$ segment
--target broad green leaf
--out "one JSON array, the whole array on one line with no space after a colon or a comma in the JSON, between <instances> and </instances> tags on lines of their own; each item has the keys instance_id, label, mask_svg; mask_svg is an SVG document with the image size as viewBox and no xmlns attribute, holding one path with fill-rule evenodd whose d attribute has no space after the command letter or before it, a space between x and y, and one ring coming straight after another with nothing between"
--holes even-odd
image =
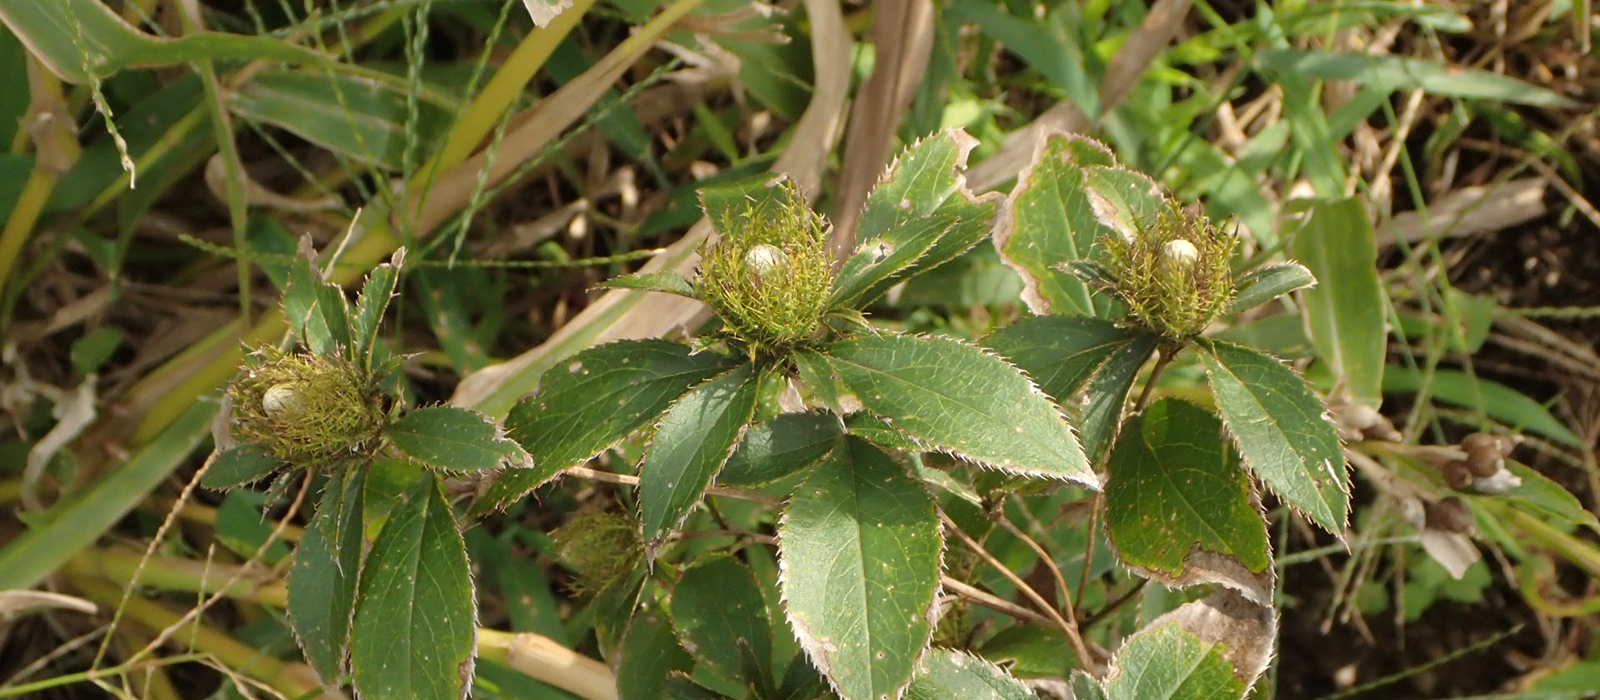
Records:
<instances>
[{"instance_id":1,"label":"broad green leaf","mask_svg":"<svg viewBox=\"0 0 1600 700\"><path fill-rule=\"evenodd\" d=\"M337 62L312 49L277 38L228 34L201 31L173 39L150 36L127 24L100 0L0 0L0 18L34 55L62 80L82 84L93 78L104 78L130 67L151 67L216 59L262 60L335 66Z\"/></svg>"},{"instance_id":2,"label":"broad green leaf","mask_svg":"<svg viewBox=\"0 0 1600 700\"><path fill-rule=\"evenodd\" d=\"M298 545L289 578L287 611L305 658L329 687L338 686L346 668L345 658L349 643L352 614L356 604L357 583L363 543L363 502L366 470L362 467L326 482L317 510Z\"/></svg>"},{"instance_id":3,"label":"broad green leaf","mask_svg":"<svg viewBox=\"0 0 1600 700\"><path fill-rule=\"evenodd\" d=\"M671 673L685 671L691 668L694 660L680 647L669 618L652 604L636 613L627 628L617 661L617 689L621 700L659 700L662 687Z\"/></svg>"},{"instance_id":4,"label":"broad green leaf","mask_svg":"<svg viewBox=\"0 0 1600 700\"><path fill-rule=\"evenodd\" d=\"M287 285L282 301L285 317L293 333L316 354L325 356L333 354L336 349L336 342L325 318L320 312L321 306L320 301L325 285L320 271L317 267L316 257L308 239L301 239L299 253L289 268Z\"/></svg>"},{"instance_id":5,"label":"broad green leaf","mask_svg":"<svg viewBox=\"0 0 1600 700\"><path fill-rule=\"evenodd\" d=\"M1000 630L975 650L985 659L1000 665L1017 678L1067 677L1076 666L1073 649L1064 632L1058 627L1035 624L1018 623ZM1062 571L1070 580L1074 580L1070 571Z\"/></svg>"},{"instance_id":6,"label":"broad green leaf","mask_svg":"<svg viewBox=\"0 0 1600 700\"><path fill-rule=\"evenodd\" d=\"M1233 669L1218 644L1207 644L1175 623L1166 623L1145 628L1128 640L1114 659L1111 673L1105 683L1105 697L1109 700L1239 700L1247 689L1233 674Z\"/></svg>"},{"instance_id":7,"label":"broad green leaf","mask_svg":"<svg viewBox=\"0 0 1600 700\"><path fill-rule=\"evenodd\" d=\"M1574 447L1580 447L1587 444L1539 403L1521 392L1494 381L1478 377L1460 370L1434 370L1431 383L1425 381L1423 372L1403 366L1388 366L1384 375L1384 392L1403 393L1415 393L1427 386L1433 399L1466 407L1513 427L1537 433Z\"/></svg>"},{"instance_id":8,"label":"broad green leaf","mask_svg":"<svg viewBox=\"0 0 1600 700\"><path fill-rule=\"evenodd\" d=\"M1356 198L1314 203L1303 226L1290 240L1290 252L1322 283L1299 293L1306 321L1317 355L1331 366L1356 400L1375 407L1380 401L1387 342L1386 301L1377 268L1377 249L1363 205Z\"/></svg>"},{"instance_id":9,"label":"broad green leaf","mask_svg":"<svg viewBox=\"0 0 1600 700\"><path fill-rule=\"evenodd\" d=\"M1116 349L1115 353L1107 357L1099 370L1089 382L1085 392L1087 402L1081 411L1078 424L1081 443L1092 465L1100 465L1114 442L1117 432L1121 425L1124 406L1140 369L1155 351L1159 341L1156 336L1140 332Z\"/></svg>"},{"instance_id":10,"label":"broad green leaf","mask_svg":"<svg viewBox=\"0 0 1600 700\"><path fill-rule=\"evenodd\" d=\"M320 280L314 286L315 306L313 312L327 332L328 353L336 352L347 358L351 357L354 349L350 309L343 289L336 284Z\"/></svg>"},{"instance_id":11,"label":"broad green leaf","mask_svg":"<svg viewBox=\"0 0 1600 700\"><path fill-rule=\"evenodd\" d=\"M842 435L838 419L833 415L822 413L787 413L751 427L715 479L718 484L739 487L756 487L780 480L804 469L832 449Z\"/></svg>"},{"instance_id":12,"label":"broad green leaf","mask_svg":"<svg viewBox=\"0 0 1600 700\"><path fill-rule=\"evenodd\" d=\"M1100 479L1090 470L1073 432L1056 407L1016 368L979 348L950 339L887 335L862 337L835 343L824 349L838 375L868 409L888 420L894 427L931 446L950 451L984 465L1019 474L1070 480L1097 488Z\"/></svg>"},{"instance_id":13,"label":"broad green leaf","mask_svg":"<svg viewBox=\"0 0 1600 700\"><path fill-rule=\"evenodd\" d=\"M1199 353L1208 373L1219 412L1250 469L1285 502L1334 535L1342 538L1349 507L1349 478L1339 439L1333 426L1324 416L1326 409L1299 375L1276 359L1253 350L1222 341L1207 342Z\"/></svg>"},{"instance_id":14,"label":"broad green leaf","mask_svg":"<svg viewBox=\"0 0 1600 700\"><path fill-rule=\"evenodd\" d=\"M809 658L845 700L873 700L897 697L911 680L915 663L928 644L931 632L929 613L940 578L941 537L933 500L902 464L866 442L852 437L817 465L789 502L779 533L783 574L781 585L790 624Z\"/></svg>"},{"instance_id":15,"label":"broad green leaf","mask_svg":"<svg viewBox=\"0 0 1600 700\"><path fill-rule=\"evenodd\" d=\"M1242 588L1262 604L1270 604L1270 577L1259 577L1271 564L1264 520L1252 501L1250 480L1223 439L1221 423L1208 412L1178 399L1161 399L1129 419L1111 455L1105 514L1108 534L1125 562L1151 573L1158 580L1173 587L1218 582Z\"/></svg>"},{"instance_id":16,"label":"broad green leaf","mask_svg":"<svg viewBox=\"0 0 1600 700\"><path fill-rule=\"evenodd\" d=\"M378 266L370 273L358 298L353 319L354 355L355 361L368 369L372 368L371 355L383 317L395 291L405 259L405 250L403 246L395 252L389 262Z\"/></svg>"},{"instance_id":17,"label":"broad green leaf","mask_svg":"<svg viewBox=\"0 0 1600 700\"><path fill-rule=\"evenodd\" d=\"M386 433L397 449L409 456L431 466L460 471L491 470L505 465L524 466L529 458L518 444L504 437L498 427L483 415L470 410L446 406L436 406L414 410L389 426Z\"/></svg>"},{"instance_id":18,"label":"broad green leaf","mask_svg":"<svg viewBox=\"0 0 1600 700\"><path fill-rule=\"evenodd\" d=\"M476 627L476 607L465 546L450 507L433 474L424 474L409 487L402 502L392 511L372 546L362 571L351 636L352 662L356 689L365 697L405 700L457 700L467 694L472 676Z\"/></svg>"},{"instance_id":19,"label":"broad green leaf","mask_svg":"<svg viewBox=\"0 0 1600 700\"><path fill-rule=\"evenodd\" d=\"M698 659L716 669L724 676L740 680L744 686L759 689L759 697L771 697L776 686L772 673L771 631L765 602L748 568L731 556L721 555L702 559L684 571L673 591L671 605L672 616L685 646Z\"/></svg>"},{"instance_id":20,"label":"broad green leaf","mask_svg":"<svg viewBox=\"0 0 1600 700\"><path fill-rule=\"evenodd\" d=\"M584 463L649 422L692 386L734 367L732 359L710 352L695 353L686 345L653 339L620 341L588 349L556 365L543 376L537 393L514 406L505 422L507 434L530 454L534 468L503 472L473 510L500 509L563 470Z\"/></svg>"},{"instance_id":21,"label":"broad green leaf","mask_svg":"<svg viewBox=\"0 0 1600 700\"><path fill-rule=\"evenodd\" d=\"M759 383L752 365L744 364L691 390L676 401L663 416L640 465L640 500L644 537L648 547L652 548L679 526L700 499L728 458L751 420L759 397Z\"/></svg>"},{"instance_id":22,"label":"broad green leaf","mask_svg":"<svg viewBox=\"0 0 1600 700\"><path fill-rule=\"evenodd\" d=\"M1143 230L1160 216L1172 210L1177 205L1167 198L1159 185L1142 173L1121 167L1086 167L1084 173L1086 183L1093 195L1092 204L1098 219L1121 235L1129 235Z\"/></svg>"},{"instance_id":23,"label":"broad green leaf","mask_svg":"<svg viewBox=\"0 0 1600 700\"><path fill-rule=\"evenodd\" d=\"M1142 334L1138 329L1120 327L1109 321L1080 316L1052 315L1025 318L997 331L982 343L1009 360L1029 375L1047 395L1064 404L1069 403L1110 358Z\"/></svg>"},{"instance_id":24,"label":"broad green leaf","mask_svg":"<svg viewBox=\"0 0 1600 700\"><path fill-rule=\"evenodd\" d=\"M952 700L959 699L1018 700L1035 700L1035 694L1004 670L985 660L960 651L932 648L917 665L916 674L904 697L908 700Z\"/></svg>"},{"instance_id":25,"label":"broad green leaf","mask_svg":"<svg viewBox=\"0 0 1600 700\"><path fill-rule=\"evenodd\" d=\"M270 70L258 73L228 97L228 110L245 118L277 126L344 157L396 171L403 168L406 148L418 148L425 152L449 125L450 113L427 100L411 99L394 85L365 77L318 71L292 71ZM416 120L411 119L408 101L416 105Z\"/></svg>"},{"instance_id":26,"label":"broad green leaf","mask_svg":"<svg viewBox=\"0 0 1600 700\"><path fill-rule=\"evenodd\" d=\"M1229 313L1240 312L1269 301L1287 293L1316 284L1317 280L1307 268L1297 263L1289 262L1263 265L1240 277L1234 284L1235 296L1230 305Z\"/></svg>"},{"instance_id":27,"label":"broad green leaf","mask_svg":"<svg viewBox=\"0 0 1600 700\"><path fill-rule=\"evenodd\" d=\"M688 278L676 273L639 273L614 277L598 284L596 287L618 289L631 289L667 293L690 298L697 298L692 284Z\"/></svg>"},{"instance_id":28,"label":"broad green leaf","mask_svg":"<svg viewBox=\"0 0 1600 700\"><path fill-rule=\"evenodd\" d=\"M1000 196L996 193L975 198L966 188L963 171L968 153L978 143L959 129L939 132L909 147L889 168L886 175L868 196L857 230L857 249L846 262L835 282L834 305L859 308L875 299L901 279L943 265L971 248L991 232L1000 211Z\"/></svg>"},{"instance_id":29,"label":"broad green leaf","mask_svg":"<svg viewBox=\"0 0 1600 700\"><path fill-rule=\"evenodd\" d=\"M994 243L1004 260L1020 274L1026 284L1022 299L1035 314L1096 314L1089 288L1074 276L1055 268L1059 263L1090 257L1090 249L1097 239L1113 232L1094 215L1083 167L1088 166L1112 166L1116 161L1108 149L1089 138L1052 132L1041 140L1032 162L1021 172L1009 196L1012 222L995 232Z\"/></svg>"},{"instance_id":30,"label":"broad green leaf","mask_svg":"<svg viewBox=\"0 0 1600 700\"><path fill-rule=\"evenodd\" d=\"M254 482L276 471L284 466L282 462L257 446L246 445L229 449L218 453L201 480L202 485L214 489L232 488Z\"/></svg>"},{"instance_id":31,"label":"broad green leaf","mask_svg":"<svg viewBox=\"0 0 1600 700\"><path fill-rule=\"evenodd\" d=\"M1571 107L1573 101L1555 92L1517 79L1480 69L1452 66L1436 61L1381 54L1294 49L1273 49L1258 52L1256 56L1262 67L1294 74L1301 78L1351 80L1367 86L1390 90L1421 89L1432 94L1472 98L1548 107Z\"/></svg>"}]
</instances>

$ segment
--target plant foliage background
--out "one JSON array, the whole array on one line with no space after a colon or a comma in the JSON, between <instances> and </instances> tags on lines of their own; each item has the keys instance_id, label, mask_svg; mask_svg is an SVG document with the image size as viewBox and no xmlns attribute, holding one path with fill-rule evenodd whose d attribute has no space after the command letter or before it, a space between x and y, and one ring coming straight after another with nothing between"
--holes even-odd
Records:
<instances>
[{"instance_id":1,"label":"plant foliage background","mask_svg":"<svg viewBox=\"0 0 1600 700\"><path fill-rule=\"evenodd\" d=\"M1596 248L1595 13L1589 2L1159 1L800 0L773 4L694 0L0 0L0 329L0 409L8 419L0 481L0 697L735 698L1578 698L1600 686L1596 325L1600 255Z\"/></svg>"}]
</instances>

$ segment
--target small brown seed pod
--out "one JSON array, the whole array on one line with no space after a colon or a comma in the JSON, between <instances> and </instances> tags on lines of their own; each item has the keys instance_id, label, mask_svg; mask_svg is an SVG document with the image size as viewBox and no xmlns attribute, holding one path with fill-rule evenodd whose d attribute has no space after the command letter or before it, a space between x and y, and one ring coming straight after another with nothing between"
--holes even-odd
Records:
<instances>
[{"instance_id":1,"label":"small brown seed pod","mask_svg":"<svg viewBox=\"0 0 1600 700\"><path fill-rule=\"evenodd\" d=\"M1460 498L1451 497L1425 505L1425 527L1431 529L1454 533L1466 533L1470 531L1474 523L1474 518L1471 512Z\"/></svg>"},{"instance_id":2,"label":"small brown seed pod","mask_svg":"<svg viewBox=\"0 0 1600 700\"><path fill-rule=\"evenodd\" d=\"M1501 462L1509 450L1509 443L1496 436L1480 432L1471 434L1463 439L1460 446L1468 455L1465 461L1474 476L1481 478L1489 477L1499 470Z\"/></svg>"},{"instance_id":3,"label":"small brown seed pod","mask_svg":"<svg viewBox=\"0 0 1600 700\"><path fill-rule=\"evenodd\" d=\"M1461 490L1470 487L1474 480L1474 474L1465 461L1459 460L1452 460L1441 465L1440 470L1445 482L1453 489Z\"/></svg>"}]
</instances>

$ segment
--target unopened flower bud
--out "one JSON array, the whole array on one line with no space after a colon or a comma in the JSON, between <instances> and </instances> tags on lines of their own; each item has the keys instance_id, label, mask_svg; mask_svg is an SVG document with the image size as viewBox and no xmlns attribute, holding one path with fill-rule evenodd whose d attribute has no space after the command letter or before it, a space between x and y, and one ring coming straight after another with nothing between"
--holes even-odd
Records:
<instances>
[{"instance_id":1,"label":"unopened flower bud","mask_svg":"<svg viewBox=\"0 0 1600 700\"><path fill-rule=\"evenodd\" d=\"M1185 273L1194 267L1199 257L1199 252L1195 245L1188 240L1179 238L1166 242L1162 247L1158 264L1162 273L1168 275L1175 275Z\"/></svg>"},{"instance_id":2,"label":"unopened flower bud","mask_svg":"<svg viewBox=\"0 0 1600 700\"><path fill-rule=\"evenodd\" d=\"M262 410L269 416L275 416L287 410L293 409L297 402L299 392L292 383L285 382L271 386L262 394Z\"/></svg>"},{"instance_id":3,"label":"unopened flower bud","mask_svg":"<svg viewBox=\"0 0 1600 700\"><path fill-rule=\"evenodd\" d=\"M1440 466L1441 473L1447 485L1454 489L1465 489L1472 485L1474 476L1465 462L1460 460L1453 460Z\"/></svg>"},{"instance_id":4,"label":"unopened flower bud","mask_svg":"<svg viewBox=\"0 0 1600 700\"><path fill-rule=\"evenodd\" d=\"M1474 518L1471 512L1459 498L1449 497L1425 506L1425 519L1426 527L1452 533L1466 533L1470 531L1474 522Z\"/></svg>"},{"instance_id":5,"label":"unopened flower bud","mask_svg":"<svg viewBox=\"0 0 1600 700\"><path fill-rule=\"evenodd\" d=\"M757 244L747 250L744 256L744 263L749 271L754 274L757 280L763 283L771 283L785 275L788 261L788 257L781 249L769 244Z\"/></svg>"}]
</instances>

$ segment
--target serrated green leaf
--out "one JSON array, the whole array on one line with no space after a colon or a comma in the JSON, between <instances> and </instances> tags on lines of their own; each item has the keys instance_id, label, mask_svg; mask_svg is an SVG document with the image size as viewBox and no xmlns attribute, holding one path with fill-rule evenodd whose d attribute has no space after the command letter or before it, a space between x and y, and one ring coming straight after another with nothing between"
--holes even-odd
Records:
<instances>
[{"instance_id":1,"label":"serrated green leaf","mask_svg":"<svg viewBox=\"0 0 1600 700\"><path fill-rule=\"evenodd\" d=\"M366 469L360 468L326 482L317 510L299 543L287 585L288 598L287 611L297 639L307 661L330 688L339 685L346 667L345 659L350 640L352 613L356 604L357 581L361 562L363 523L363 503Z\"/></svg>"},{"instance_id":2,"label":"serrated green leaf","mask_svg":"<svg viewBox=\"0 0 1600 700\"><path fill-rule=\"evenodd\" d=\"M1387 343L1387 303L1377 267L1377 249L1370 224L1362 204L1354 198L1314 203L1303 226L1290 240L1290 252L1322 283L1299 293L1312 342L1320 358L1330 365L1355 399L1374 407L1380 402Z\"/></svg>"},{"instance_id":3,"label":"serrated green leaf","mask_svg":"<svg viewBox=\"0 0 1600 700\"><path fill-rule=\"evenodd\" d=\"M1139 332L1118 348L1115 353L1107 357L1096 374L1089 382L1085 394L1088 399L1079 416L1079 437L1086 455L1094 466L1101 464L1114 442L1122 423L1122 415L1126 401L1141 368L1155 351L1159 342L1155 335Z\"/></svg>"},{"instance_id":4,"label":"serrated green leaf","mask_svg":"<svg viewBox=\"0 0 1600 700\"><path fill-rule=\"evenodd\" d=\"M472 676L476 627L476 612L467 554L455 518L433 474L425 474L409 487L402 502L392 511L373 545L362 571L351 637L352 661L356 689L365 697L405 700L459 700L467 694Z\"/></svg>"},{"instance_id":5,"label":"serrated green leaf","mask_svg":"<svg viewBox=\"0 0 1600 700\"><path fill-rule=\"evenodd\" d=\"M932 631L928 616L940 578L941 537L933 500L901 463L862 440L851 438L818 464L791 499L779 530L783 574L781 584L790 624L809 658L845 700L875 700L881 697L897 697L910 681L915 663L927 645Z\"/></svg>"},{"instance_id":6,"label":"serrated green leaf","mask_svg":"<svg viewBox=\"0 0 1600 700\"><path fill-rule=\"evenodd\" d=\"M700 661L758 691L758 697L772 697L776 686L772 673L773 666L770 624L767 617L766 604L747 567L731 556L721 555L702 559L684 571L673 591L671 606L672 615L685 648Z\"/></svg>"},{"instance_id":7,"label":"serrated green leaf","mask_svg":"<svg viewBox=\"0 0 1600 700\"><path fill-rule=\"evenodd\" d=\"M383 317L397 286L406 251L403 247L395 252L389 262L378 266L370 273L359 295L353 320L354 360L363 367L372 369L371 355Z\"/></svg>"},{"instance_id":8,"label":"serrated green leaf","mask_svg":"<svg viewBox=\"0 0 1600 700\"><path fill-rule=\"evenodd\" d=\"M1218 581L1210 571L1229 566L1200 551L1233 559L1250 573L1263 573L1271 563L1264 520L1252 502L1249 479L1223 439L1221 422L1205 411L1179 399L1161 399L1129 419L1110 457L1110 476L1105 493L1107 530L1123 561L1149 571L1168 585L1188 585ZM1270 601L1270 588L1251 586L1263 602ZM1230 571L1234 576L1249 576L1243 572Z\"/></svg>"},{"instance_id":9,"label":"serrated green leaf","mask_svg":"<svg viewBox=\"0 0 1600 700\"><path fill-rule=\"evenodd\" d=\"M1276 359L1253 350L1222 341L1207 342L1199 353L1208 373L1219 412L1250 469L1284 501L1336 536L1343 536L1349 506L1348 472L1337 433L1324 414L1326 409L1299 375Z\"/></svg>"},{"instance_id":10,"label":"serrated green leaf","mask_svg":"<svg viewBox=\"0 0 1600 700\"><path fill-rule=\"evenodd\" d=\"M1388 90L1421 89L1432 94L1484 99L1550 107L1570 107L1573 103L1569 98L1547 89L1507 76L1479 69L1447 65L1437 61L1382 54L1295 49L1272 49L1258 52L1256 56L1263 67L1298 75L1285 77L1290 80L1321 79L1351 80L1365 86Z\"/></svg>"},{"instance_id":11,"label":"serrated green leaf","mask_svg":"<svg viewBox=\"0 0 1600 700\"><path fill-rule=\"evenodd\" d=\"M1235 295L1229 308L1229 313L1238 313L1286 294L1316 284L1317 280L1307 268L1297 263L1288 262L1263 265L1237 279L1234 286Z\"/></svg>"},{"instance_id":12,"label":"serrated green leaf","mask_svg":"<svg viewBox=\"0 0 1600 700\"><path fill-rule=\"evenodd\" d=\"M341 286L323 281L315 286L316 305L313 312L326 328L329 352L336 352L347 358L351 356L354 347L349 304Z\"/></svg>"},{"instance_id":13,"label":"serrated green leaf","mask_svg":"<svg viewBox=\"0 0 1600 700\"><path fill-rule=\"evenodd\" d=\"M905 695L906 700L945 700L985 698L991 700L1036 700L1035 694L1004 670L985 660L960 651L941 649L934 649L929 651L917 665L916 674Z\"/></svg>"},{"instance_id":14,"label":"serrated green leaf","mask_svg":"<svg viewBox=\"0 0 1600 700\"><path fill-rule=\"evenodd\" d=\"M756 487L783 479L807 467L832 449L842 435L837 417L822 413L786 413L752 427L745 436L716 477L716 483L736 487Z\"/></svg>"},{"instance_id":15,"label":"serrated green leaf","mask_svg":"<svg viewBox=\"0 0 1600 700\"><path fill-rule=\"evenodd\" d=\"M877 296L876 292L881 284L909 268L925 255L956 222L952 216L939 216L936 211L932 216L913 220L893 230L876 237L846 259L835 278L830 306L849 308L860 308Z\"/></svg>"},{"instance_id":16,"label":"serrated green leaf","mask_svg":"<svg viewBox=\"0 0 1600 700\"><path fill-rule=\"evenodd\" d=\"M857 231L858 246L836 280L836 289L844 290L833 299L836 307L860 308L883 294L897 281L948 262L980 242L992 230L1001 207L999 194L976 197L966 190L963 170L968 152L978 143L965 133L955 129L939 132L909 147L890 167L886 175L868 196ZM880 265L871 264L876 258L886 258Z\"/></svg>"},{"instance_id":17,"label":"serrated green leaf","mask_svg":"<svg viewBox=\"0 0 1600 700\"><path fill-rule=\"evenodd\" d=\"M594 286L601 288L625 289L651 291L672 294L693 299L698 298L689 279L682 275L674 273L639 273L614 277Z\"/></svg>"},{"instance_id":18,"label":"serrated green leaf","mask_svg":"<svg viewBox=\"0 0 1600 700\"><path fill-rule=\"evenodd\" d=\"M641 517L647 549L652 547L676 529L700 499L728 458L751 420L759 397L759 386L753 366L744 364L695 388L680 398L664 414L641 463L640 470Z\"/></svg>"},{"instance_id":19,"label":"serrated green leaf","mask_svg":"<svg viewBox=\"0 0 1600 700\"><path fill-rule=\"evenodd\" d=\"M244 445L219 452L201 479L202 485L214 489L227 489L254 482L276 471L285 466L281 461L265 452L262 448L252 445Z\"/></svg>"},{"instance_id":20,"label":"serrated green leaf","mask_svg":"<svg viewBox=\"0 0 1600 700\"><path fill-rule=\"evenodd\" d=\"M617 663L617 689L621 700L658 700L662 689L670 674L689 670L693 662L692 657L681 648L674 633L670 619L661 611L652 605L635 613L623 639Z\"/></svg>"},{"instance_id":21,"label":"serrated green leaf","mask_svg":"<svg viewBox=\"0 0 1600 700\"><path fill-rule=\"evenodd\" d=\"M1064 479L1097 488L1099 479L1089 468L1070 427L1053 404L1014 367L979 348L950 339L889 335L851 339L832 344L824 350L838 375L868 409L890 421L894 427L931 446L953 452L984 465L1024 475Z\"/></svg>"},{"instance_id":22,"label":"serrated green leaf","mask_svg":"<svg viewBox=\"0 0 1600 700\"><path fill-rule=\"evenodd\" d=\"M316 354L326 356L333 352L334 344L326 322L317 311L319 294L323 284L320 271L315 267L316 261L307 241L302 240L300 253L289 267L287 284L283 298L284 314L292 332Z\"/></svg>"},{"instance_id":23,"label":"serrated green leaf","mask_svg":"<svg viewBox=\"0 0 1600 700\"><path fill-rule=\"evenodd\" d=\"M1114 659L1112 671L1104 685L1107 700L1239 700L1247 688L1233 676L1233 667L1224 656L1219 645L1205 643L1175 623L1150 626L1129 639Z\"/></svg>"},{"instance_id":24,"label":"serrated green leaf","mask_svg":"<svg viewBox=\"0 0 1600 700\"><path fill-rule=\"evenodd\" d=\"M1090 257L1091 246L1102 236L1113 232L1095 217L1083 168L1087 166L1112 166L1115 161L1109 150L1095 141L1076 135L1053 133L1042 139L1031 163L1021 172L1009 196L1012 223L995 234L994 242L1003 259L1024 278L1023 300L1035 314L1096 314L1089 288L1074 276L1055 267L1062 262Z\"/></svg>"},{"instance_id":25,"label":"serrated green leaf","mask_svg":"<svg viewBox=\"0 0 1600 700\"><path fill-rule=\"evenodd\" d=\"M518 444L501 435L499 428L483 415L470 410L446 406L436 406L414 410L389 426L386 433L395 447L408 456L434 467L464 471L489 470L508 464L515 466L525 465L529 458Z\"/></svg>"},{"instance_id":26,"label":"serrated green leaf","mask_svg":"<svg viewBox=\"0 0 1600 700\"><path fill-rule=\"evenodd\" d=\"M1109 321L1080 316L1051 315L1025 318L995 332L981 343L1010 361L1029 375L1044 393L1065 404L1081 389L1109 358L1141 333L1137 329L1120 327Z\"/></svg>"},{"instance_id":27,"label":"serrated green leaf","mask_svg":"<svg viewBox=\"0 0 1600 700\"><path fill-rule=\"evenodd\" d=\"M588 349L553 367L543 376L537 393L513 406L505 422L508 436L522 446L533 459L533 468L503 472L475 507L474 512L503 507L563 470L586 462L652 420L688 389L735 366L733 359L710 352L695 353L686 345L654 339L620 341Z\"/></svg>"}]
</instances>

